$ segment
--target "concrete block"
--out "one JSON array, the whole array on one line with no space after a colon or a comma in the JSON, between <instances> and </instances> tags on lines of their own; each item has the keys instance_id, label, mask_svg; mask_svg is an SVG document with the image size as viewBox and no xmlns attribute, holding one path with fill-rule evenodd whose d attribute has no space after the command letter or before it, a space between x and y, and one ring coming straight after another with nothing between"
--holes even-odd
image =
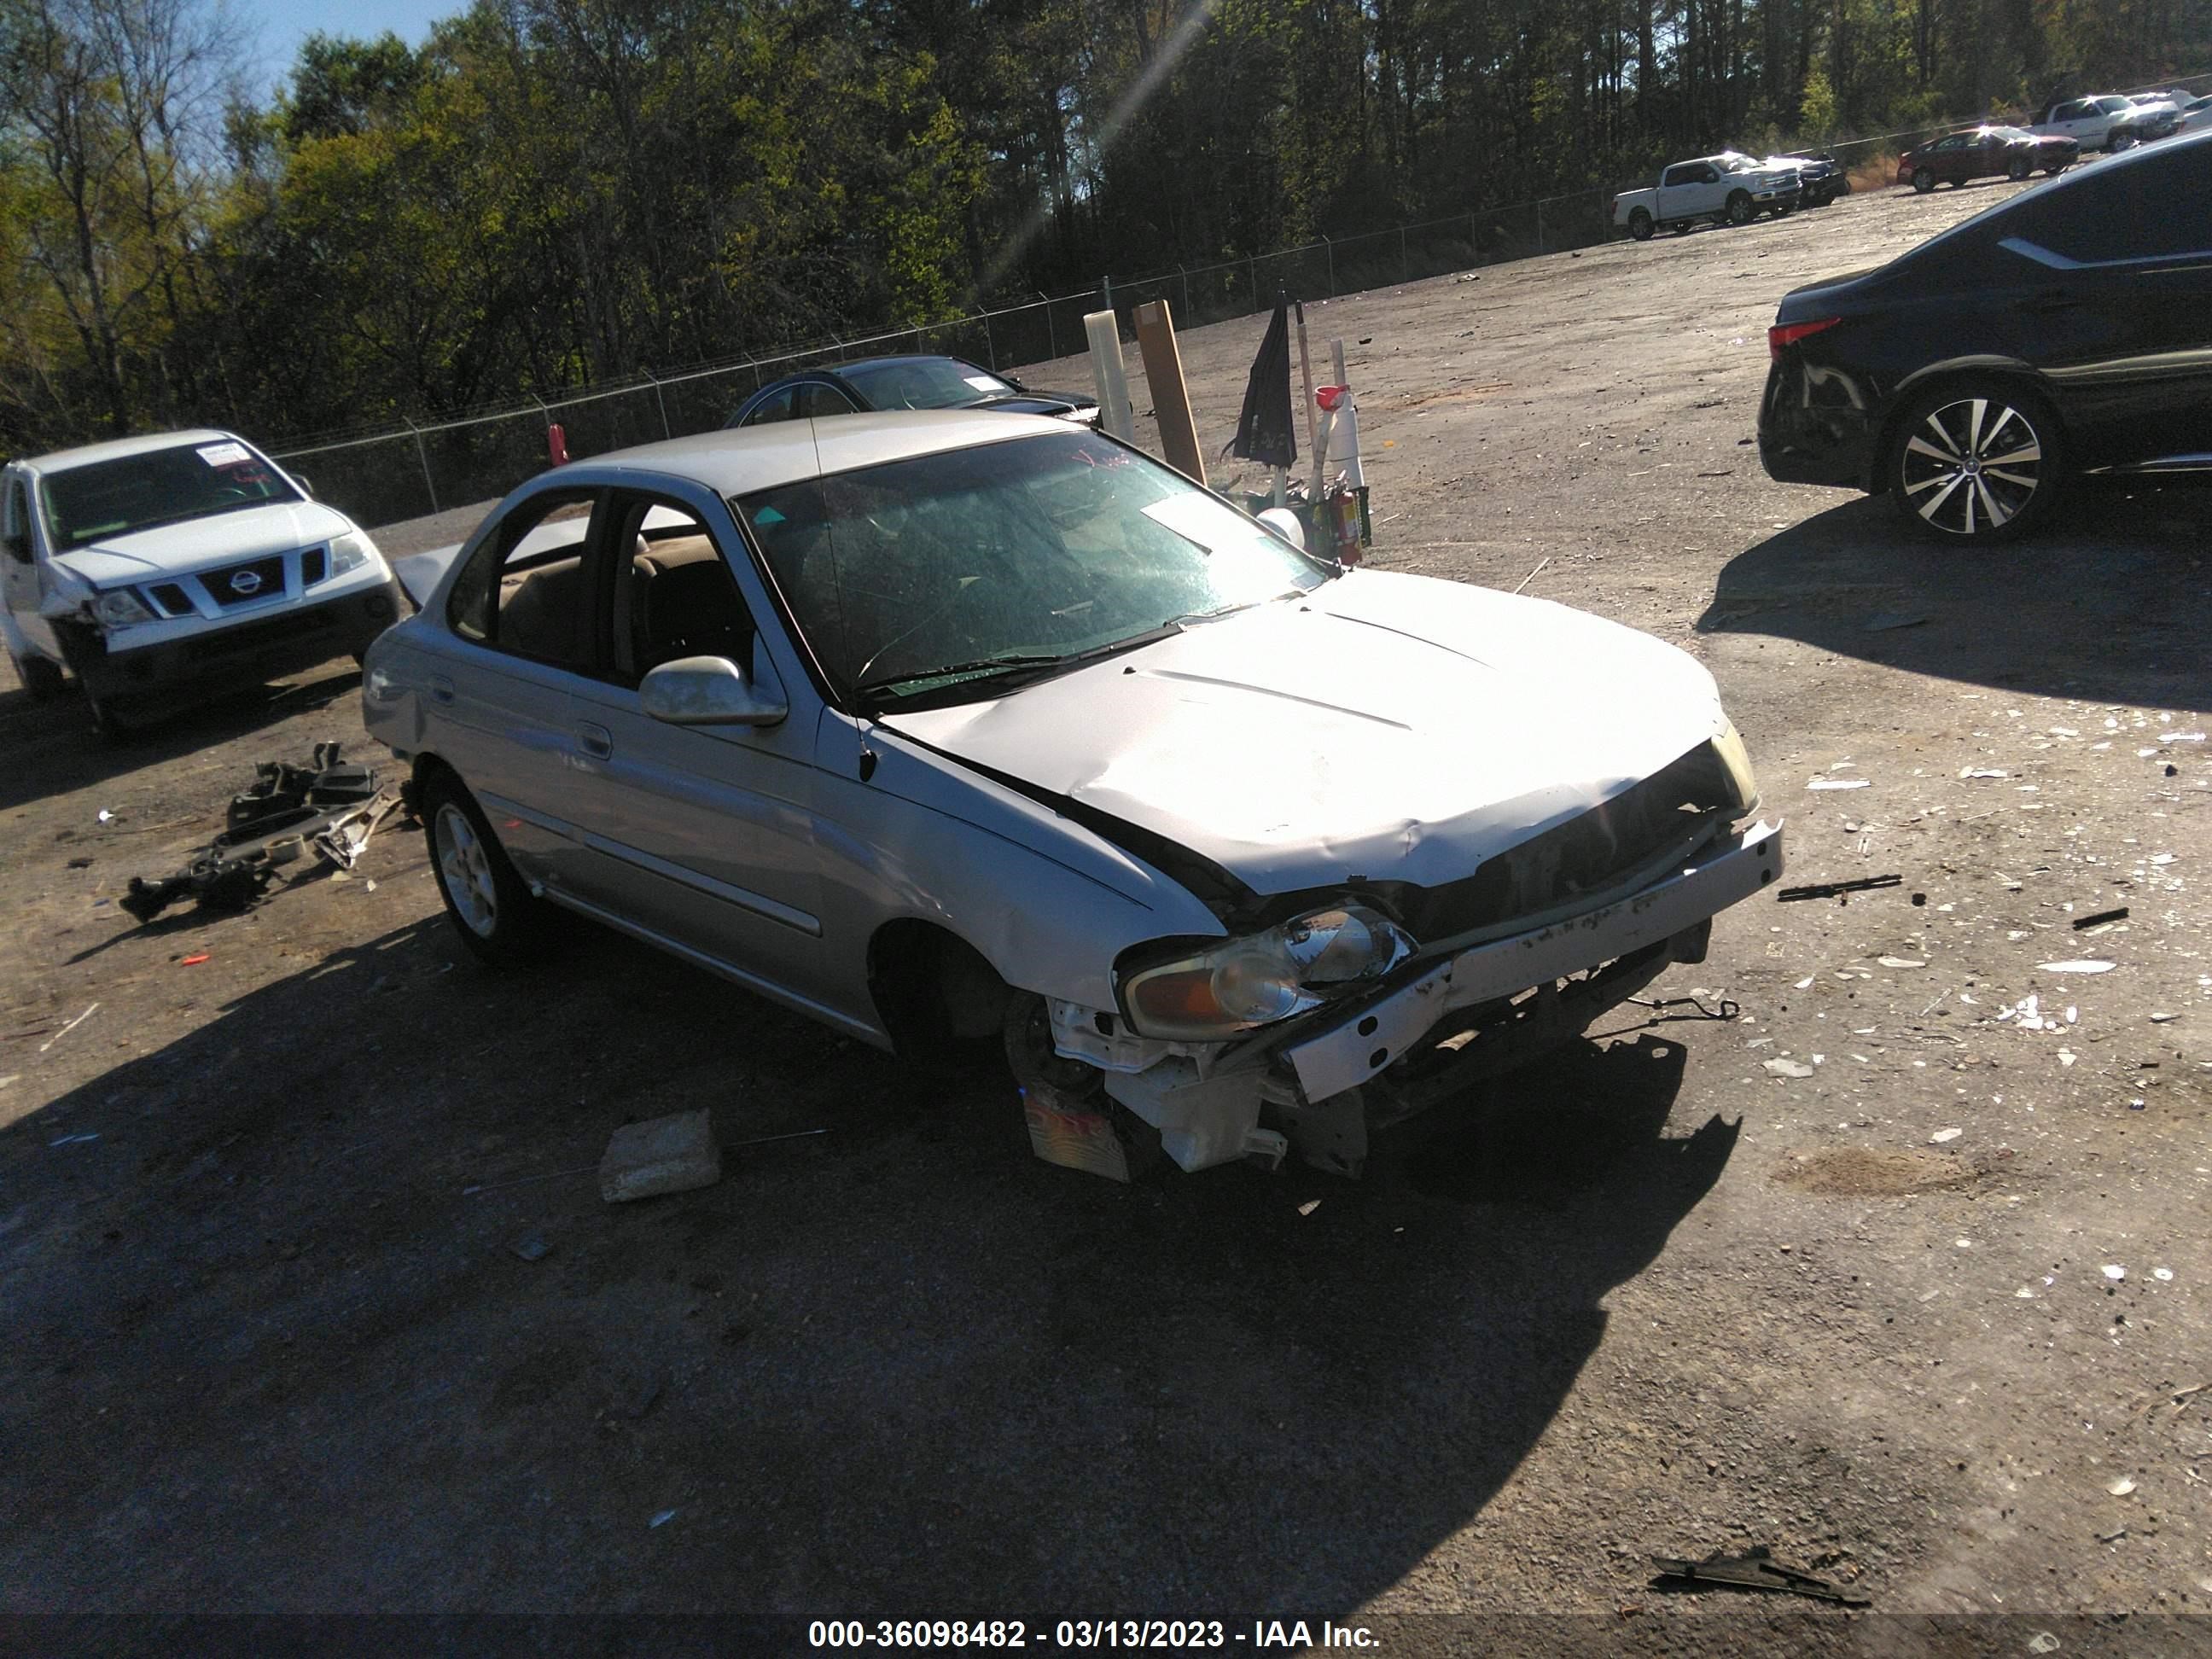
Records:
<instances>
[{"instance_id":1,"label":"concrete block","mask_svg":"<svg viewBox=\"0 0 2212 1659\"><path fill-rule=\"evenodd\" d=\"M720 1152L712 1132L709 1111L702 1109L625 1126L613 1133L599 1171L603 1198L611 1204L714 1185L721 1176Z\"/></svg>"}]
</instances>

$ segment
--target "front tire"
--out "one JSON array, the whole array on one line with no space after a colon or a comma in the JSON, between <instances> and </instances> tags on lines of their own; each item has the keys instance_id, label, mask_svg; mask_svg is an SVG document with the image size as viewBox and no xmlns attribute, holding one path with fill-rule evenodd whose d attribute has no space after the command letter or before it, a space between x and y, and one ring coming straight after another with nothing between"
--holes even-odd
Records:
<instances>
[{"instance_id":1,"label":"front tire","mask_svg":"<svg viewBox=\"0 0 2212 1659\"><path fill-rule=\"evenodd\" d=\"M27 695L33 703L49 703L59 698L65 690L64 674L60 665L44 657L17 659L10 658Z\"/></svg>"},{"instance_id":2,"label":"front tire","mask_svg":"<svg viewBox=\"0 0 2212 1659\"><path fill-rule=\"evenodd\" d=\"M441 769L430 772L420 787L418 807L425 826L432 870L450 921L466 947L485 963L503 969L520 969L536 960L545 933L546 902L534 896L501 847L480 807L455 775Z\"/></svg>"},{"instance_id":3,"label":"front tire","mask_svg":"<svg viewBox=\"0 0 2212 1659\"><path fill-rule=\"evenodd\" d=\"M1738 191L1729 194L1725 204L1725 220L1729 225L1741 226L1748 222L1754 215L1754 204L1747 192Z\"/></svg>"},{"instance_id":4,"label":"front tire","mask_svg":"<svg viewBox=\"0 0 2212 1659\"><path fill-rule=\"evenodd\" d=\"M1912 187L1917 193L1925 194L1932 192L1936 186L1936 179L1933 170L1923 167L1916 171L1912 179Z\"/></svg>"},{"instance_id":5,"label":"front tire","mask_svg":"<svg viewBox=\"0 0 2212 1659\"><path fill-rule=\"evenodd\" d=\"M1899 422L1886 463L1886 482L1897 509L1924 533L1949 543L1982 544L2012 540L2045 518L2065 481L2063 434L2055 413L2041 398L1996 382L1964 381L1933 389L1912 399Z\"/></svg>"},{"instance_id":6,"label":"front tire","mask_svg":"<svg viewBox=\"0 0 2212 1659\"><path fill-rule=\"evenodd\" d=\"M1635 240L1643 241L1651 239L1656 227L1652 216L1641 207L1632 210L1628 222L1628 228L1631 235Z\"/></svg>"}]
</instances>

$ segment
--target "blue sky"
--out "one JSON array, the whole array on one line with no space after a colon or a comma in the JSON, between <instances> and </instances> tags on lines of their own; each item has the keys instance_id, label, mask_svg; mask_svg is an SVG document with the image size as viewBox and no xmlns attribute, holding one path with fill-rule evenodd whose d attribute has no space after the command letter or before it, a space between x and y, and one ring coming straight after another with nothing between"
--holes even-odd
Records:
<instances>
[{"instance_id":1,"label":"blue sky","mask_svg":"<svg viewBox=\"0 0 2212 1659\"><path fill-rule=\"evenodd\" d=\"M263 90L281 80L295 58L300 42L313 32L371 37L390 29L413 45L421 45L433 20L463 10L466 0L230 0L231 12L250 35L250 50L258 62L250 77Z\"/></svg>"}]
</instances>

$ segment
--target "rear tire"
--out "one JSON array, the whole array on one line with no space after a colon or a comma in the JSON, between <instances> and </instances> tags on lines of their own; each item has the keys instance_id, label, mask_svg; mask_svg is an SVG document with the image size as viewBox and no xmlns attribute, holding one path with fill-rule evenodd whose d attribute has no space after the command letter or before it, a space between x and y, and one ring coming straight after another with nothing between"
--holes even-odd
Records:
<instances>
[{"instance_id":1,"label":"rear tire","mask_svg":"<svg viewBox=\"0 0 2212 1659\"><path fill-rule=\"evenodd\" d=\"M2026 181L2031 175L2033 168L2027 158L2024 156L2014 156L2008 161L2007 171L2008 177L2015 183Z\"/></svg>"},{"instance_id":2,"label":"rear tire","mask_svg":"<svg viewBox=\"0 0 2212 1659\"><path fill-rule=\"evenodd\" d=\"M1912 179L1912 187L1917 193L1925 194L1932 192L1936 186L1936 179L1932 169L1923 167L1916 171Z\"/></svg>"},{"instance_id":3,"label":"rear tire","mask_svg":"<svg viewBox=\"0 0 2212 1659\"><path fill-rule=\"evenodd\" d=\"M2055 412L2040 398L1997 381L1954 380L1914 397L1899 419L1885 461L1885 481L1895 507L1923 532L1953 544L1986 544L2008 541L2024 533L2046 516L2065 481L2064 434Z\"/></svg>"},{"instance_id":4,"label":"rear tire","mask_svg":"<svg viewBox=\"0 0 2212 1659\"><path fill-rule=\"evenodd\" d=\"M450 920L465 947L487 964L506 970L520 969L538 961L545 935L549 906L532 894L498 842L481 808L454 774L438 769L425 775L419 792L419 809L425 828L432 870Z\"/></svg>"},{"instance_id":5,"label":"rear tire","mask_svg":"<svg viewBox=\"0 0 2212 1659\"><path fill-rule=\"evenodd\" d=\"M1628 222L1628 228L1632 237L1638 241L1649 240L1653 234L1656 226L1651 215L1644 209L1638 208L1632 210Z\"/></svg>"}]
</instances>

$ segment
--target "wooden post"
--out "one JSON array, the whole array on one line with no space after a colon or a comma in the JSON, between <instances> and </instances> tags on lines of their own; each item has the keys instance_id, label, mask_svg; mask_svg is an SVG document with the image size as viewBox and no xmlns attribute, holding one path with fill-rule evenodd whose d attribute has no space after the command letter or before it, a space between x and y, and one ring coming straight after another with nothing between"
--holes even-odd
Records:
<instances>
[{"instance_id":1,"label":"wooden post","mask_svg":"<svg viewBox=\"0 0 2212 1659\"><path fill-rule=\"evenodd\" d=\"M1207 481L1168 300L1162 298L1137 307L1133 316L1159 431L1164 457L1169 464L1204 487Z\"/></svg>"},{"instance_id":2,"label":"wooden post","mask_svg":"<svg viewBox=\"0 0 2212 1659\"><path fill-rule=\"evenodd\" d=\"M1313 481L1310 500L1312 509L1317 513L1322 495L1324 458L1318 450L1317 415L1315 396L1315 385L1310 368L1306 326L1301 305L1297 311L1297 329L1299 354L1299 363L1310 453L1313 455Z\"/></svg>"},{"instance_id":3,"label":"wooden post","mask_svg":"<svg viewBox=\"0 0 2212 1659\"><path fill-rule=\"evenodd\" d=\"M1085 320L1103 430L1124 441L1133 442L1133 426L1115 313L1107 310L1086 314Z\"/></svg>"}]
</instances>

